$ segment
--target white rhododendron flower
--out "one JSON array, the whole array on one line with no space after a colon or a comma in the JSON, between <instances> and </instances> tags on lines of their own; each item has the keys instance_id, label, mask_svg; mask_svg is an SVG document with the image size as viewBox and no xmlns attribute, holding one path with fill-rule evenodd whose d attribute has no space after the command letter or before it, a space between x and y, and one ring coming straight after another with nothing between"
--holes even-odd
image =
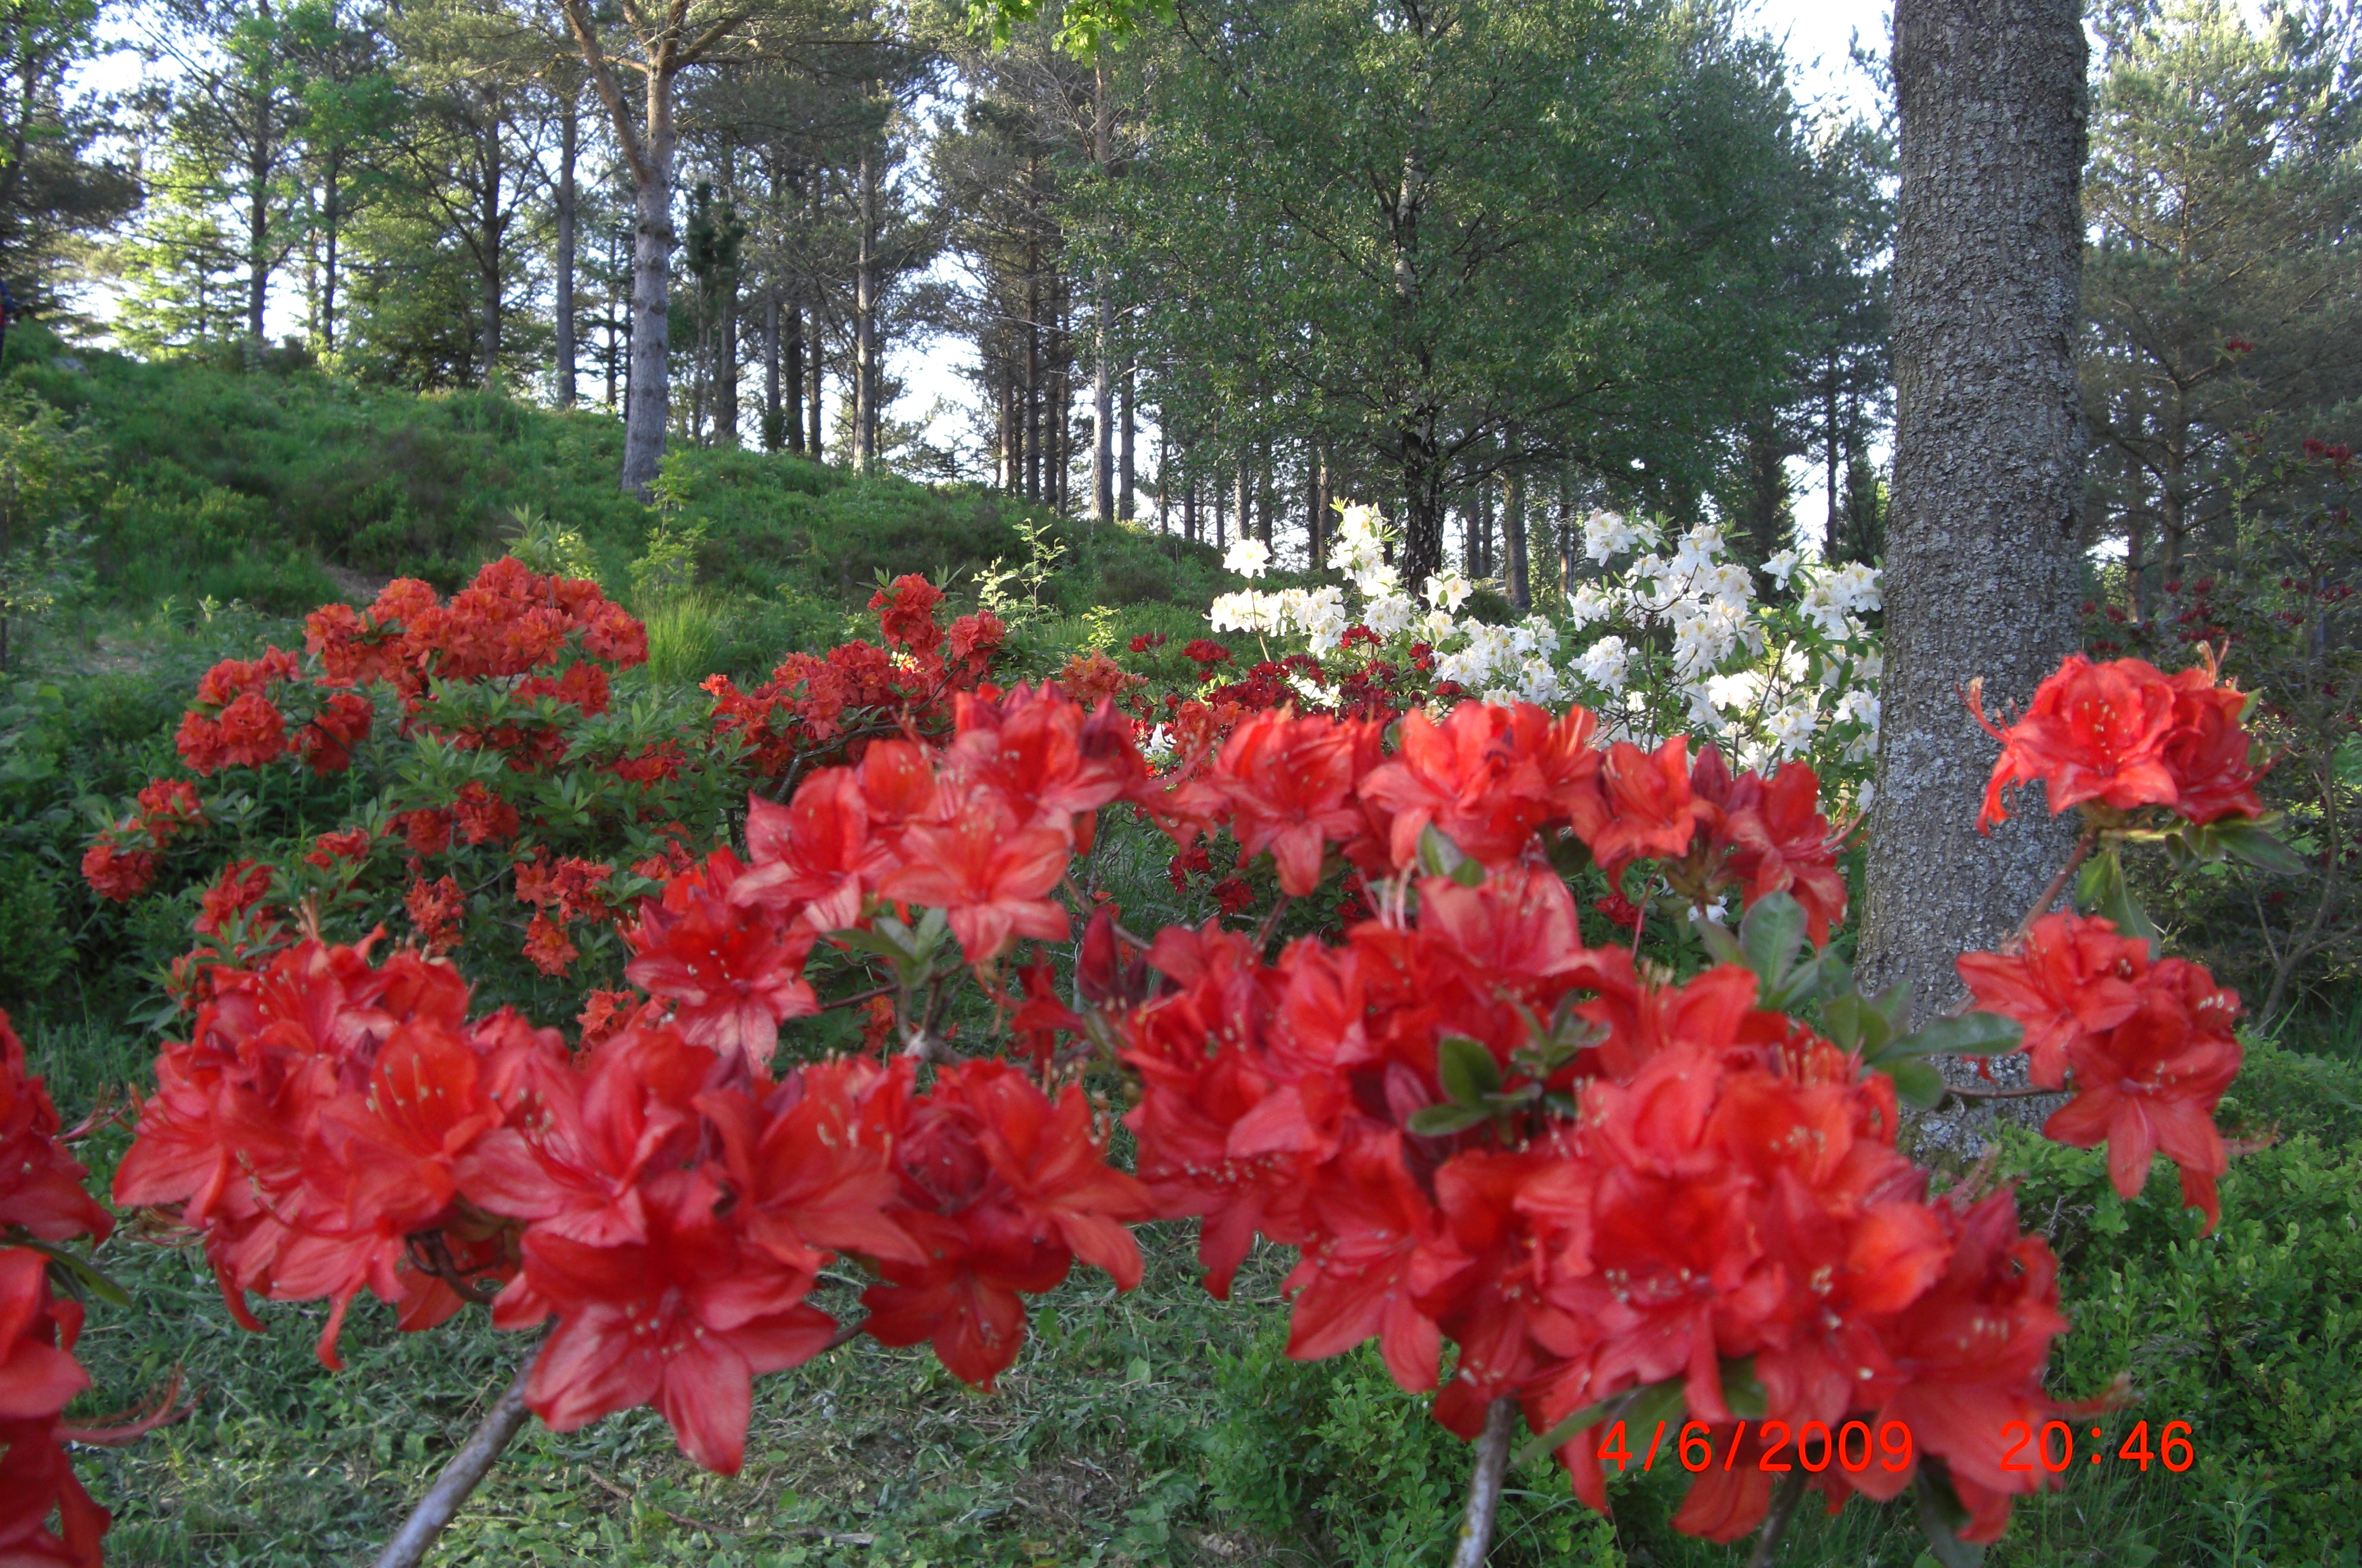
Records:
<instances>
[{"instance_id":1,"label":"white rhododendron flower","mask_svg":"<svg viewBox=\"0 0 2362 1568\"><path fill-rule=\"evenodd\" d=\"M1761 569L1779 586L1784 588L1790 577L1795 570L1801 558L1797 551L1792 548L1784 548L1769 557Z\"/></svg>"},{"instance_id":2,"label":"white rhododendron flower","mask_svg":"<svg viewBox=\"0 0 2362 1568\"><path fill-rule=\"evenodd\" d=\"M1456 570L1448 569L1440 574L1429 576L1425 584L1425 593L1429 603L1439 610L1455 613L1473 593L1474 585Z\"/></svg>"},{"instance_id":3,"label":"white rhododendron flower","mask_svg":"<svg viewBox=\"0 0 2362 1568\"><path fill-rule=\"evenodd\" d=\"M1596 640L1578 657L1575 668L1584 680L1599 690L1613 694L1620 691L1625 684L1629 655L1624 638L1611 635Z\"/></svg>"},{"instance_id":4,"label":"white rhododendron flower","mask_svg":"<svg viewBox=\"0 0 2362 1568\"><path fill-rule=\"evenodd\" d=\"M1613 591L1594 582L1584 582L1568 595L1571 617L1579 630L1597 622L1612 618L1618 613L1618 603Z\"/></svg>"},{"instance_id":5,"label":"white rhododendron flower","mask_svg":"<svg viewBox=\"0 0 2362 1568\"><path fill-rule=\"evenodd\" d=\"M1407 596L1390 593L1372 598L1365 607L1362 622L1383 638L1393 639L1408 630L1417 613L1417 603Z\"/></svg>"},{"instance_id":6,"label":"white rhododendron flower","mask_svg":"<svg viewBox=\"0 0 2362 1568\"><path fill-rule=\"evenodd\" d=\"M1251 579L1261 577L1267 569L1271 553L1269 546L1257 538L1247 536L1233 540L1229 546L1224 558L1224 569Z\"/></svg>"},{"instance_id":7,"label":"white rhododendron flower","mask_svg":"<svg viewBox=\"0 0 2362 1568\"><path fill-rule=\"evenodd\" d=\"M1799 702L1783 708L1772 719L1769 725L1772 741L1783 760L1800 756L1808 748L1816 730L1817 713L1809 704Z\"/></svg>"},{"instance_id":8,"label":"white rhododendron flower","mask_svg":"<svg viewBox=\"0 0 2362 1568\"><path fill-rule=\"evenodd\" d=\"M1170 760L1175 754L1175 741L1167 726L1160 723L1150 733L1142 745L1142 755L1150 762L1161 765Z\"/></svg>"}]
</instances>

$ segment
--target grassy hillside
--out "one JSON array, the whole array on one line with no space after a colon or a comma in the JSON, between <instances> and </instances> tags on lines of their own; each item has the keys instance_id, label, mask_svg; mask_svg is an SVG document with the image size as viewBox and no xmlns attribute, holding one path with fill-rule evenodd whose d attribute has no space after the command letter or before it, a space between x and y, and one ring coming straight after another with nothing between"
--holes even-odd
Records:
<instances>
[{"instance_id":1,"label":"grassy hillside","mask_svg":"<svg viewBox=\"0 0 2362 1568\"><path fill-rule=\"evenodd\" d=\"M239 603L263 617L296 617L328 598L361 596L391 575L418 576L447 591L503 548L524 515L538 514L579 534L602 582L623 593L659 518L678 536L695 539L696 579L720 657L750 668L793 646L836 640L843 613L863 604L878 572L922 571L970 593L992 561L1021 569L1031 554L1021 528L1037 524L1056 564L1043 585L1049 643L1198 619L1216 587L1213 552L1144 532L1065 524L977 487L932 487L755 451L676 450L666 463L659 509L643 505L617 490L623 428L602 413L553 411L480 392L425 397L356 386L306 370L247 371L193 361L149 364L106 353L69 353L38 326L11 331L0 369L7 422L63 475L11 518L17 545L53 524L81 518L92 581L60 614L92 651L94 636L164 609L185 620L198 605Z\"/></svg>"}]
</instances>

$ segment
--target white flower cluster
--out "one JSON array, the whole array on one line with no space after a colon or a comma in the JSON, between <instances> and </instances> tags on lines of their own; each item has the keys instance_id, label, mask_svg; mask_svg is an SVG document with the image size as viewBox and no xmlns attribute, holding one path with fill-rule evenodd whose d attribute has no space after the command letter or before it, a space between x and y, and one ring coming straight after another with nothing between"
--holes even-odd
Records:
<instances>
[{"instance_id":1,"label":"white flower cluster","mask_svg":"<svg viewBox=\"0 0 2362 1568\"><path fill-rule=\"evenodd\" d=\"M1210 607L1209 618L1214 630L1245 632L1262 635L1301 635L1308 639L1315 652L1335 647L1351 624L1345 613L1342 587L1328 585L1312 589L1288 589L1271 593L1247 590L1217 597Z\"/></svg>"},{"instance_id":2,"label":"white flower cluster","mask_svg":"<svg viewBox=\"0 0 2362 1568\"><path fill-rule=\"evenodd\" d=\"M1598 511L1583 525L1586 553L1602 568L1630 553L1630 562L1577 588L1567 598L1566 619L1587 638L1573 654L1573 695L1598 705L1610 731L1647 744L1678 725L1727 743L1748 766L1812 754L1823 757L1835 741L1838 761L1864 762L1876 741L1879 654L1861 617L1882 607L1877 569L1854 563L1828 569L1792 550L1780 550L1760 569L1778 588L1797 587L1794 608L1761 604L1748 568L1729 558L1720 529L1700 525L1668 545L1654 525Z\"/></svg>"},{"instance_id":3,"label":"white flower cluster","mask_svg":"<svg viewBox=\"0 0 2362 1568\"><path fill-rule=\"evenodd\" d=\"M1760 569L1794 603L1762 604L1749 568L1731 559L1720 528L1704 524L1669 539L1656 523L1596 511L1581 525L1584 551L1603 574L1574 588L1561 609L1507 626L1460 617L1476 585L1456 571L1439 572L1419 585L1426 604L1412 597L1387 559L1387 529L1374 507L1344 508L1330 555L1361 604L1354 615L1341 588L1224 594L1211 608L1215 630L1305 636L1316 652L1332 649L1357 619L1385 642L1425 642L1435 650L1434 677L1490 701L1527 701L1551 707L1580 701L1597 709L1608 734L1649 745L1680 729L1724 743L1741 767L1809 756L1821 765L1864 763L1875 745L1881 659L1863 617L1882 608L1879 571L1859 563L1830 568L1784 549ZM1268 568L1268 549L1256 540L1231 545L1225 565L1253 580Z\"/></svg>"}]
</instances>

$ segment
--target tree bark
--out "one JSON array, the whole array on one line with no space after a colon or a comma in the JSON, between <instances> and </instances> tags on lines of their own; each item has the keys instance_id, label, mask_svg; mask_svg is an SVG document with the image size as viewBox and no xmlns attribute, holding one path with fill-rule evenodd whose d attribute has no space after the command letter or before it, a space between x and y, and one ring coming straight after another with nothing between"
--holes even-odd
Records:
<instances>
[{"instance_id":1,"label":"tree bark","mask_svg":"<svg viewBox=\"0 0 2362 1568\"><path fill-rule=\"evenodd\" d=\"M779 449L784 436L780 389L781 305L775 289L766 295L763 337L764 373L764 399L763 445L766 451Z\"/></svg>"},{"instance_id":2,"label":"tree bark","mask_svg":"<svg viewBox=\"0 0 2362 1568\"><path fill-rule=\"evenodd\" d=\"M1531 612L1532 602L1526 516L1525 478L1522 470L1513 470L1506 481L1503 520L1504 556L1511 603L1520 613Z\"/></svg>"},{"instance_id":3,"label":"tree bark","mask_svg":"<svg viewBox=\"0 0 2362 1568\"><path fill-rule=\"evenodd\" d=\"M1996 750L1966 712L1960 689L1982 677L1989 706L2014 712L2074 643L2082 439L2074 351L2082 235L2078 183L2084 155L2086 47L2078 0L1897 0L1893 56L1901 116L1899 217L1893 261L1896 405L1893 519L1884 586L1887 646L1877 789L1868 847L1868 892L1858 961L1865 989L1909 980L1923 1021L1959 997L1954 957L2003 939L2067 853L2072 836L2035 800L1988 838L1975 831L1978 800Z\"/></svg>"},{"instance_id":4,"label":"tree bark","mask_svg":"<svg viewBox=\"0 0 2362 1568\"><path fill-rule=\"evenodd\" d=\"M484 171L479 213L484 241L477 252L480 271L480 342L481 356L481 383L487 390L498 387L502 345L503 219L501 210L501 182L502 175L500 110L496 102L487 101Z\"/></svg>"},{"instance_id":5,"label":"tree bark","mask_svg":"<svg viewBox=\"0 0 2362 1568\"><path fill-rule=\"evenodd\" d=\"M1136 513L1135 422L1135 367L1126 364L1120 381L1120 407L1118 416L1119 446L1117 468L1117 515L1120 520L1131 521Z\"/></svg>"},{"instance_id":6,"label":"tree bark","mask_svg":"<svg viewBox=\"0 0 2362 1568\"><path fill-rule=\"evenodd\" d=\"M858 226L855 309L855 401L853 468L865 471L876 463L877 407L876 263L877 227L876 217L877 176L875 153L866 140L860 152L856 176L857 223Z\"/></svg>"},{"instance_id":7,"label":"tree bark","mask_svg":"<svg viewBox=\"0 0 2362 1568\"><path fill-rule=\"evenodd\" d=\"M1113 315L1110 297L1111 279L1107 268L1099 268L1093 281L1094 344L1092 491L1089 514L1096 525L1115 517L1114 426ZM1109 88L1105 49L1100 50L1093 80L1093 111L1092 156L1101 179L1108 177L1112 160L1112 102Z\"/></svg>"},{"instance_id":8,"label":"tree bark","mask_svg":"<svg viewBox=\"0 0 2362 1568\"><path fill-rule=\"evenodd\" d=\"M575 314L577 255L577 196L575 178L579 139L579 94L568 88L560 99L560 155L556 204L555 352L555 400L560 408L572 408L577 401L577 344Z\"/></svg>"},{"instance_id":9,"label":"tree bark","mask_svg":"<svg viewBox=\"0 0 2362 1568\"><path fill-rule=\"evenodd\" d=\"M646 178L636 182L630 373L623 488L646 501L661 468L668 426L669 264L674 237L671 206L674 143L668 92L660 95L653 79L649 87L649 124L645 148Z\"/></svg>"}]
</instances>

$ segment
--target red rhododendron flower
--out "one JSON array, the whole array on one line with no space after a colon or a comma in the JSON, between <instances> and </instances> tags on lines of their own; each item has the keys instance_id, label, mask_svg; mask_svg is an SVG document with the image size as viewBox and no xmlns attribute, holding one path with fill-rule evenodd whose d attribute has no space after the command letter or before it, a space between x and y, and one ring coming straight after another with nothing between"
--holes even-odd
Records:
<instances>
[{"instance_id":1,"label":"red rhododendron flower","mask_svg":"<svg viewBox=\"0 0 2362 1568\"><path fill-rule=\"evenodd\" d=\"M2235 689L2219 683L2210 654L2205 664L2182 671L2170 679L2174 695L2174 720L2164 746L2163 764L2176 782L2175 813L2197 824L2233 816L2255 819L2264 812L2254 788L2264 770L2252 766L2254 742L2240 723L2247 697Z\"/></svg>"},{"instance_id":2,"label":"red rhododendron flower","mask_svg":"<svg viewBox=\"0 0 2362 1568\"><path fill-rule=\"evenodd\" d=\"M423 879L414 880L405 896L405 907L419 941L430 956L439 956L458 944L457 927L465 911L465 898L455 878L446 876L430 884Z\"/></svg>"},{"instance_id":3,"label":"red rhododendron flower","mask_svg":"<svg viewBox=\"0 0 2362 1568\"><path fill-rule=\"evenodd\" d=\"M279 709L259 692L249 691L238 697L222 711L218 723L222 759L229 766L259 767L275 759L287 749L285 721Z\"/></svg>"},{"instance_id":4,"label":"red rhododendron flower","mask_svg":"<svg viewBox=\"0 0 2362 1568\"><path fill-rule=\"evenodd\" d=\"M1065 910L1045 897L1065 878L1071 848L1064 834L1049 827L1018 827L1016 814L996 796L979 792L959 806L946 822L913 825L903 834L902 865L881 879L881 895L944 910L969 963L988 964L1020 936L1052 941L1065 939L1069 929Z\"/></svg>"},{"instance_id":5,"label":"red rhododendron flower","mask_svg":"<svg viewBox=\"0 0 2362 1568\"><path fill-rule=\"evenodd\" d=\"M182 829L203 825L205 821L195 788L184 780L155 780L138 792L137 802L141 822L159 848L166 845L171 836Z\"/></svg>"},{"instance_id":6,"label":"red rhododendron flower","mask_svg":"<svg viewBox=\"0 0 2362 1568\"><path fill-rule=\"evenodd\" d=\"M944 1068L929 1099L912 1107L908 1130L895 1146L907 1210L897 1217L924 1255L921 1264L879 1260L885 1282L865 1291L866 1331L889 1346L931 1341L945 1368L985 1388L1013 1361L1022 1341L1025 1313L1019 1293L1041 1293L1062 1282L1077 1254L1113 1273L1120 1290L1138 1283L1142 1261L1122 1222L1148 1215L1148 1195L1136 1180L1107 1166L1090 1132L1088 1106L1077 1089L1068 1088L1054 1105L1033 1085L999 1063L978 1060Z\"/></svg>"},{"instance_id":7,"label":"red rhododendron flower","mask_svg":"<svg viewBox=\"0 0 2362 1568\"><path fill-rule=\"evenodd\" d=\"M243 859L228 863L202 897L201 911L193 924L199 935L218 935L230 922L258 909L270 892L274 873L269 866Z\"/></svg>"},{"instance_id":8,"label":"red rhododendron flower","mask_svg":"<svg viewBox=\"0 0 2362 1568\"><path fill-rule=\"evenodd\" d=\"M1504 707L1471 702L1457 705L1440 725L1418 711L1403 718L1400 748L1393 758L1369 770L1359 791L1382 828L1388 868L1398 870L1415 864L1422 832L1431 824L1466 855L1489 866L1504 865L1519 856L1543 821L1569 812L1587 793L1601 759L1592 745L1596 719L1579 707L1557 721L1531 703Z\"/></svg>"},{"instance_id":9,"label":"red rhododendron flower","mask_svg":"<svg viewBox=\"0 0 2362 1568\"><path fill-rule=\"evenodd\" d=\"M66 1434L59 1418L66 1403L89 1386L89 1379L72 1354L83 1319L80 1303L55 1298L48 1283L48 1257L29 1248L0 1249L0 1562L94 1568L101 1562L101 1540L111 1517L87 1495L72 1470L61 1441Z\"/></svg>"},{"instance_id":10,"label":"red rhododendron flower","mask_svg":"<svg viewBox=\"0 0 2362 1568\"><path fill-rule=\"evenodd\" d=\"M445 810L429 809L406 812L399 815L405 842L414 854L423 856L445 854L450 845L454 823L453 812Z\"/></svg>"},{"instance_id":11,"label":"red rhododendron flower","mask_svg":"<svg viewBox=\"0 0 2362 1568\"><path fill-rule=\"evenodd\" d=\"M102 840L84 853L80 869L87 883L101 898L125 903L145 892L153 883L160 865L160 857L150 850L127 849Z\"/></svg>"},{"instance_id":12,"label":"red rhododendron flower","mask_svg":"<svg viewBox=\"0 0 2362 1568\"><path fill-rule=\"evenodd\" d=\"M518 1305L527 1300L559 1319L526 1384L525 1403L553 1430L570 1431L615 1410L651 1404L671 1423L684 1453L709 1469L734 1475L742 1464L753 1377L800 1364L828 1346L834 1322L801 1300L812 1276L743 1246L715 1210L722 1192L702 1172L666 1171L640 1182L642 1236L618 1244L590 1245L539 1227L526 1233L524 1294L505 1293L497 1320L513 1329L539 1320Z\"/></svg>"},{"instance_id":13,"label":"red rhododendron flower","mask_svg":"<svg viewBox=\"0 0 2362 1568\"><path fill-rule=\"evenodd\" d=\"M1978 824L1984 832L2006 817L2003 792L2013 784L2044 780L2053 815L2092 799L2119 810L2175 803L2180 790L2163 757L2175 716L2175 689L2153 666L2134 657L2096 664L2080 655L2070 655L2060 668L2038 685L2025 713L2004 731L1984 715L1980 694L1972 690L1970 701L1976 719L2004 745L1988 785Z\"/></svg>"},{"instance_id":14,"label":"red rhododendron flower","mask_svg":"<svg viewBox=\"0 0 2362 1568\"><path fill-rule=\"evenodd\" d=\"M867 608L878 613L882 633L889 644L923 655L939 646L944 633L935 621L933 613L944 595L921 574L905 574L872 595Z\"/></svg>"},{"instance_id":15,"label":"red rhododendron flower","mask_svg":"<svg viewBox=\"0 0 2362 1568\"><path fill-rule=\"evenodd\" d=\"M480 782L471 782L462 787L450 811L461 835L469 845L504 841L515 835L521 824L514 806L492 793Z\"/></svg>"},{"instance_id":16,"label":"red rhododendron flower","mask_svg":"<svg viewBox=\"0 0 2362 1568\"><path fill-rule=\"evenodd\" d=\"M568 937L564 926L551 921L544 914L536 912L528 922L526 935L522 951L541 973L550 976L563 975L580 954Z\"/></svg>"},{"instance_id":17,"label":"red rhododendron flower","mask_svg":"<svg viewBox=\"0 0 2362 1568\"><path fill-rule=\"evenodd\" d=\"M315 848L304 856L305 863L322 868L327 868L339 859L356 861L367 858L372 841L370 833L365 828L353 828L319 835L315 842Z\"/></svg>"},{"instance_id":18,"label":"red rhododendron flower","mask_svg":"<svg viewBox=\"0 0 2362 1568\"><path fill-rule=\"evenodd\" d=\"M1598 768L1595 788L1574 795L1569 812L1570 821L1613 882L1633 860L1644 857L1672 858L1688 853L1700 823L1713 809L1693 794L1686 737L1666 739L1653 754L1621 741L1609 747Z\"/></svg>"},{"instance_id":19,"label":"red rhododendron flower","mask_svg":"<svg viewBox=\"0 0 2362 1568\"><path fill-rule=\"evenodd\" d=\"M627 940L635 955L625 967L626 977L654 996L675 1000L677 1021L690 1043L722 1052L742 1052L751 1063L765 1063L777 1048L779 1021L817 1011L817 999L800 970L816 935L808 928L787 928L773 919L751 918L731 905L729 887L745 867L727 849L713 852L702 870L672 878L661 901L647 903Z\"/></svg>"},{"instance_id":20,"label":"red rhododendron flower","mask_svg":"<svg viewBox=\"0 0 2362 1568\"><path fill-rule=\"evenodd\" d=\"M813 931L827 932L849 928L858 920L866 889L897 863L889 844L871 834L868 799L854 768L830 768L807 778L786 807L749 795L746 836L752 868L731 885L734 902L798 913ZM872 747L881 770L889 759Z\"/></svg>"},{"instance_id":21,"label":"red rhododendron flower","mask_svg":"<svg viewBox=\"0 0 2362 1568\"><path fill-rule=\"evenodd\" d=\"M88 1173L56 1139L61 1122L41 1077L28 1075L25 1050L6 1012L0 1012L0 1229L16 1228L40 1240L57 1242L85 1234L102 1242L113 1231L113 1217L83 1187Z\"/></svg>"},{"instance_id":22,"label":"red rhododendron flower","mask_svg":"<svg viewBox=\"0 0 2362 1568\"><path fill-rule=\"evenodd\" d=\"M2114 1029L2136 1011L2150 963L2147 942L2118 935L2112 921L2063 911L2042 916L2014 945L1999 953L1970 953L1957 959L1957 969L1981 1009L2014 1019L2024 1027L2023 1049L2029 1059L2029 1081L2041 1088L2063 1088L2071 1050L2086 1036Z\"/></svg>"},{"instance_id":23,"label":"red rhododendron flower","mask_svg":"<svg viewBox=\"0 0 2362 1568\"><path fill-rule=\"evenodd\" d=\"M1258 712L1236 728L1211 767L1183 795L1197 804L1192 815L1227 816L1240 843L1242 866L1265 849L1272 851L1282 891L1294 898L1308 895L1319 884L1326 846L1355 840L1368 833L1368 823L1354 790L1378 755L1377 726L1367 723L1341 723L1324 717L1297 718L1287 707Z\"/></svg>"},{"instance_id":24,"label":"red rhododendron flower","mask_svg":"<svg viewBox=\"0 0 2362 1568\"><path fill-rule=\"evenodd\" d=\"M2161 1149L2180 1168L2185 1202L2204 1211L2209 1231L2220 1218L2214 1183L2227 1167L2227 1153L2213 1120L2213 1110L2239 1068L2243 1052L2232 1031L2241 1007L2235 991L2215 986L2202 966L2169 957L2158 962L2139 982L2139 1006L2112 1029L2076 1039L2067 1049L2075 1096L2045 1123L2045 1135L2079 1148L2107 1144L2111 1181L2120 1197L2134 1198L2145 1185L2152 1156Z\"/></svg>"}]
</instances>

